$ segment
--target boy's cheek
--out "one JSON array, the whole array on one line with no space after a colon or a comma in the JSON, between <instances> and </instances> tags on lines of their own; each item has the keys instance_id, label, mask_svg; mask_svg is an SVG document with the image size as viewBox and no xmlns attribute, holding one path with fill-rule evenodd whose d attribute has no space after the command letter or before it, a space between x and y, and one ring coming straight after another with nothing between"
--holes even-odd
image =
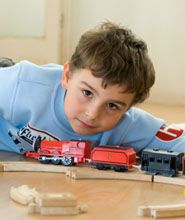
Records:
<instances>
[{"instance_id":1,"label":"boy's cheek","mask_svg":"<svg viewBox=\"0 0 185 220\"><path fill-rule=\"evenodd\" d=\"M77 115L79 114L77 113L81 110L79 110L77 105L75 105L74 101L73 103L74 104L66 103L64 108L65 112L66 116L67 114L68 119L73 118Z\"/></svg>"},{"instance_id":2,"label":"boy's cheek","mask_svg":"<svg viewBox=\"0 0 185 220\"><path fill-rule=\"evenodd\" d=\"M120 116L119 118L112 117L114 118L107 117L109 118L103 118L105 119L101 118L103 119L99 121L101 121L101 125L104 129L105 130L109 130L115 127L120 120Z\"/></svg>"}]
</instances>

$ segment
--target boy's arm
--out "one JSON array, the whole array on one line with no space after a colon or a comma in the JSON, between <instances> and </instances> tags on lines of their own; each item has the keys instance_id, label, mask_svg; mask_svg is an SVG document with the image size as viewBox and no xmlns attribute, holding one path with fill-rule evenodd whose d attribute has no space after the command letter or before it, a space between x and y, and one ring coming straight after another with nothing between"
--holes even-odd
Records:
<instances>
[{"instance_id":1,"label":"boy's arm","mask_svg":"<svg viewBox=\"0 0 185 220\"><path fill-rule=\"evenodd\" d=\"M124 122L128 123L127 129L121 129L126 132L124 132L122 138L122 143L126 143L128 145L133 146L137 153L139 153L145 148L157 148L167 150L172 150L180 152L185 152L185 125L182 124L178 126L176 125L167 125L165 121L156 117L145 111L141 110L137 108L133 108L129 110L129 111ZM126 134L124 137L124 133Z\"/></svg>"},{"instance_id":2,"label":"boy's arm","mask_svg":"<svg viewBox=\"0 0 185 220\"><path fill-rule=\"evenodd\" d=\"M158 148L166 150L171 150L179 152L184 152L185 154L185 124L178 125L174 124L170 125L163 125L158 131L150 143L145 147L152 148Z\"/></svg>"},{"instance_id":3,"label":"boy's arm","mask_svg":"<svg viewBox=\"0 0 185 220\"><path fill-rule=\"evenodd\" d=\"M11 121L12 113L13 108L12 108L15 97L17 85L18 83L18 79L20 67L20 65L18 64L13 66L7 67L1 67L0 70L0 115L4 118Z\"/></svg>"},{"instance_id":4,"label":"boy's arm","mask_svg":"<svg viewBox=\"0 0 185 220\"><path fill-rule=\"evenodd\" d=\"M9 132L7 130L8 127L11 127L10 123L6 120L0 115L0 152L1 150L5 151L9 151L13 152L20 153L20 151L18 147L14 142L10 135L9 136Z\"/></svg>"},{"instance_id":5,"label":"boy's arm","mask_svg":"<svg viewBox=\"0 0 185 220\"><path fill-rule=\"evenodd\" d=\"M132 107L125 114L116 127L115 127L109 131L106 132L102 135L100 145L116 145L129 146L133 147L136 152L137 153L141 152L145 147L148 147L151 142L154 138L156 133L165 122L163 119L157 118L150 114L138 108Z\"/></svg>"},{"instance_id":6,"label":"boy's arm","mask_svg":"<svg viewBox=\"0 0 185 220\"><path fill-rule=\"evenodd\" d=\"M18 78L19 74L20 66L19 64L16 65L8 67L0 67L0 150L11 151L15 152L20 153L20 152L17 146L13 141L11 137L8 133L8 128L12 127L11 126L12 117L13 109L13 105L15 98L16 90L18 82Z\"/></svg>"}]
</instances>

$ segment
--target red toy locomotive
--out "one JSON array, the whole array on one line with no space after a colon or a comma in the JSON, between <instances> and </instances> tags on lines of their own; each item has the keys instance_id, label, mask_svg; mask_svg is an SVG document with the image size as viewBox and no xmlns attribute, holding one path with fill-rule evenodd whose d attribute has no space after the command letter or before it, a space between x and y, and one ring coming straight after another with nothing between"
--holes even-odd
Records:
<instances>
[{"instance_id":1,"label":"red toy locomotive","mask_svg":"<svg viewBox=\"0 0 185 220\"><path fill-rule=\"evenodd\" d=\"M98 146L92 147L92 143L89 141L81 141L77 140L65 141L49 141L45 140L40 142L40 144L36 146L36 151L30 151L26 153L26 157L31 157L37 159L43 163L48 163L50 162L57 165L60 164L67 166L75 165L75 164L87 162L91 163L96 166L97 169L113 169L116 171L122 171L130 169L136 161L136 154L134 150L130 147L114 146Z\"/></svg>"}]
</instances>

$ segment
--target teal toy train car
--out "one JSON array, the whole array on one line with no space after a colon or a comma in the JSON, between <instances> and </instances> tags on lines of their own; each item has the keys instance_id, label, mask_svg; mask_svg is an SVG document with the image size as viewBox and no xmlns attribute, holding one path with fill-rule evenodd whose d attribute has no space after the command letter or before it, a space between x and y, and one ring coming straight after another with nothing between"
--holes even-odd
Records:
<instances>
[{"instance_id":1,"label":"teal toy train car","mask_svg":"<svg viewBox=\"0 0 185 220\"><path fill-rule=\"evenodd\" d=\"M182 170L182 158L184 155L184 153L177 152L169 150L160 150L157 148L153 148L155 149L144 149L141 155L141 170L145 171L149 174L154 175L161 174L159 175L170 176L175 176L179 173L178 172Z\"/></svg>"}]
</instances>

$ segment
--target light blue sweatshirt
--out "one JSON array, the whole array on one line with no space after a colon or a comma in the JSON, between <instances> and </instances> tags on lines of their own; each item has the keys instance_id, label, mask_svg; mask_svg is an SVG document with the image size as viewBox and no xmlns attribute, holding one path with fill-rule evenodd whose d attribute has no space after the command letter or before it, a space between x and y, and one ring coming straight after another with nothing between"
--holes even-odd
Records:
<instances>
[{"instance_id":1,"label":"light blue sweatshirt","mask_svg":"<svg viewBox=\"0 0 185 220\"><path fill-rule=\"evenodd\" d=\"M134 107L130 108L128 111L114 128L105 132L93 135L84 136L76 134L72 129L68 121L64 112L64 102L65 92L61 86L61 78L63 67L59 65L55 64L40 66L31 63L27 61L22 61L11 67L0 68L0 150L13 151L19 153L24 153L29 150L32 150L33 144L38 136L44 139L69 140L71 139L88 140L93 141L95 145L117 145L132 146L139 153L143 148L148 147L152 148L157 147L164 149L172 149L185 152L185 140L184 131L179 137L169 141L163 140L155 136L161 126L165 124L164 120L157 118L146 112Z\"/></svg>"}]
</instances>

